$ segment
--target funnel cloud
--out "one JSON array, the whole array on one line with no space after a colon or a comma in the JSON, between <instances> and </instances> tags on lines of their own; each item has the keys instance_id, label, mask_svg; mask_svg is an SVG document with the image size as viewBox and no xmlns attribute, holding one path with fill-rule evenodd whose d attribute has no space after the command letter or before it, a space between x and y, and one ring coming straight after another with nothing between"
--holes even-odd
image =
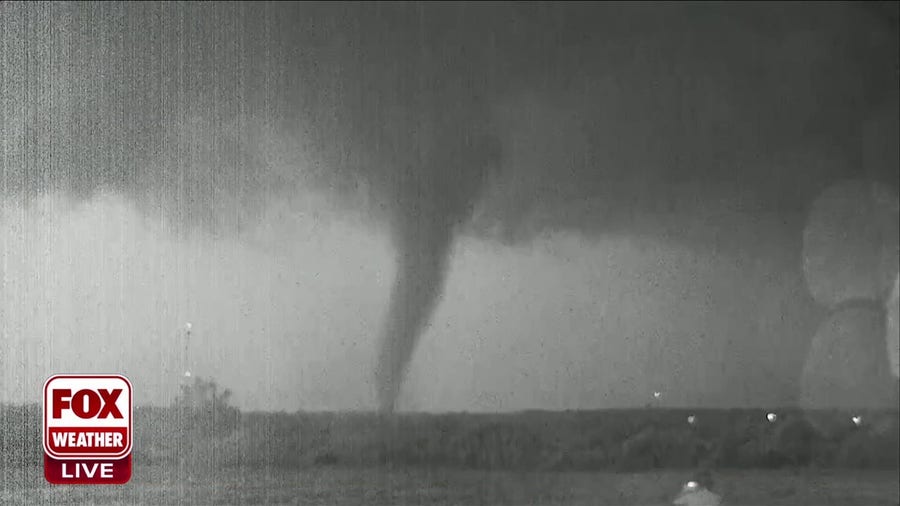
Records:
<instances>
[{"instance_id":1,"label":"funnel cloud","mask_svg":"<svg viewBox=\"0 0 900 506\"><path fill-rule=\"evenodd\" d=\"M442 294L450 252L461 226L471 219L471 212L478 198L488 171L499 162L499 144L487 131L471 127L479 122L462 122L465 128L443 134L439 149L427 154L421 165L424 169L410 171L399 181L398 197L392 221L393 241L396 251L396 276L391 292L389 306L381 340L381 350L378 365L379 406L382 411L393 411L403 377L421 334Z\"/></svg>"}]
</instances>

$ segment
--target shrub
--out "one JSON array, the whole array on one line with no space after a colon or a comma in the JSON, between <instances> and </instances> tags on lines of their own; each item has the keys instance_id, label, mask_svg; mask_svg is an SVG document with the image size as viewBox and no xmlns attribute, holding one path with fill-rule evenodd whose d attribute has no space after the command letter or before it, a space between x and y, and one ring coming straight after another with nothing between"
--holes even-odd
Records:
<instances>
[{"instance_id":1,"label":"shrub","mask_svg":"<svg viewBox=\"0 0 900 506\"><path fill-rule=\"evenodd\" d=\"M238 409L230 405L231 392L227 389L220 391L215 381L195 377L192 383L181 385L182 393L175 401L174 406L178 415L179 431L185 434L189 434L203 438L222 438L230 436L240 425L240 413Z\"/></svg>"},{"instance_id":2,"label":"shrub","mask_svg":"<svg viewBox=\"0 0 900 506\"><path fill-rule=\"evenodd\" d=\"M814 448L824 443L824 438L820 435L809 421L800 417L792 417L777 426L770 442L769 455L774 454L778 456L774 460L780 465L789 465L793 467L808 467L813 460Z\"/></svg>"},{"instance_id":3,"label":"shrub","mask_svg":"<svg viewBox=\"0 0 900 506\"><path fill-rule=\"evenodd\" d=\"M173 449L160 449L162 454L177 455L180 465L189 469L205 469L212 468L228 463L240 463L246 446L239 431L241 419L240 411L229 404L231 393L228 389L220 390L215 381L196 377L192 382L182 385L181 395L173 403L174 416L171 420L170 428L175 436L169 441L177 446Z\"/></svg>"},{"instance_id":4,"label":"shrub","mask_svg":"<svg viewBox=\"0 0 900 506\"><path fill-rule=\"evenodd\" d=\"M900 466L900 452L898 448L900 441L897 433L878 433L870 430L860 429L855 431L843 441L835 457L836 467L860 469L895 469Z\"/></svg>"}]
</instances>

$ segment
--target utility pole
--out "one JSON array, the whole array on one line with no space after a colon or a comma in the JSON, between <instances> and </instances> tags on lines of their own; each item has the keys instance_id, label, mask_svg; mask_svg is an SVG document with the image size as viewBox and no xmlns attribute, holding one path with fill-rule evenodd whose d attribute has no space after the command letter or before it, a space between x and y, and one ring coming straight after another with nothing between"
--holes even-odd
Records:
<instances>
[{"instance_id":1,"label":"utility pole","mask_svg":"<svg viewBox=\"0 0 900 506\"><path fill-rule=\"evenodd\" d=\"M189 384L192 375L191 371L190 352L190 341L192 330L192 324L188 321L185 325L184 344L183 355L182 357L183 383L187 385Z\"/></svg>"},{"instance_id":2,"label":"utility pole","mask_svg":"<svg viewBox=\"0 0 900 506\"><path fill-rule=\"evenodd\" d=\"M191 377L190 368L190 341L192 329L192 324L189 322L185 324L184 358L184 365L185 377Z\"/></svg>"},{"instance_id":3,"label":"utility pole","mask_svg":"<svg viewBox=\"0 0 900 506\"><path fill-rule=\"evenodd\" d=\"M183 373L181 378L183 407L193 408L196 404L195 398L196 394L191 386L191 378L192 374L190 370L190 341L192 329L192 324L188 321L184 326L184 345L182 357L182 369ZM181 412L180 433L182 450L179 457L179 465L181 473L187 477L187 483L193 482L192 477L189 456L192 452L193 447L192 432L192 425L190 421L190 416L186 417L183 410Z\"/></svg>"}]
</instances>

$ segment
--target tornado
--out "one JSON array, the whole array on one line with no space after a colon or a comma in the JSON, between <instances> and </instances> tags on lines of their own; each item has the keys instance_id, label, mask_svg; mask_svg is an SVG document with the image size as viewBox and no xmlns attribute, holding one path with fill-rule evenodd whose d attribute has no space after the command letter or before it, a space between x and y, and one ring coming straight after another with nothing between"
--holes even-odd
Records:
<instances>
[{"instance_id":1,"label":"tornado","mask_svg":"<svg viewBox=\"0 0 900 506\"><path fill-rule=\"evenodd\" d=\"M388 413L393 412L403 378L420 336L423 332L441 296L445 282L449 253L453 243L454 231L440 215L408 216L400 217L393 233L396 251L396 273L391 292L387 315L382 332L378 376L378 399L380 410Z\"/></svg>"},{"instance_id":2,"label":"tornado","mask_svg":"<svg viewBox=\"0 0 900 506\"><path fill-rule=\"evenodd\" d=\"M396 251L396 273L380 338L380 350L376 371L379 411L393 414L404 378L418 342L443 294L450 254L460 227L471 217L471 210L481 194L488 171L499 166L500 144L496 135L484 129L482 119L467 118L456 123L451 131L442 130L436 145L418 166L408 167L397 175L395 205L391 225L393 244Z\"/></svg>"}]
</instances>

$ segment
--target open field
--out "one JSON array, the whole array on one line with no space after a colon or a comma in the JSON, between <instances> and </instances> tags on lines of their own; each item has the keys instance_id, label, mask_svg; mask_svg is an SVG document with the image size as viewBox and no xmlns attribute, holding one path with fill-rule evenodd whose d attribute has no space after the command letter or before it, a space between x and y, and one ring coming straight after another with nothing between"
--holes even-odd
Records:
<instances>
[{"instance_id":1,"label":"open field","mask_svg":"<svg viewBox=\"0 0 900 506\"><path fill-rule=\"evenodd\" d=\"M576 472L517 472L448 470L341 469L272 470L239 468L223 469L207 476L197 476L191 484L180 480L176 470L170 467L137 465L131 483L123 486L100 487L82 486L59 487L45 484L40 467L32 466L13 470L6 476L0 491L0 503L7 504L314 504L331 505L343 504L378 505L398 504L509 505L535 504L548 505L668 505L689 473L669 471L627 474ZM716 490L724 494L727 505L790 505L893 506L900 502L900 485L896 473L888 471L732 471L715 472Z\"/></svg>"},{"instance_id":2,"label":"open field","mask_svg":"<svg viewBox=\"0 0 900 506\"><path fill-rule=\"evenodd\" d=\"M532 412L498 415L454 414L405 414L386 421L371 413L216 413L203 409L182 413L165 407L135 411L134 475L129 485L105 487L51 486L45 482L39 462L42 454L38 406L8 407L0 411L0 474L0 504L289 504L366 505L410 504L495 505L667 505L697 470L712 469L715 490L725 498L725 505L894 506L900 504L900 480L897 476L898 416L894 411L866 412L859 427L850 422L848 413L783 411L775 422L768 421L763 410L691 410L696 419L688 424L686 410L629 410L586 412ZM182 463L194 471L190 482L179 473Z\"/></svg>"}]
</instances>

